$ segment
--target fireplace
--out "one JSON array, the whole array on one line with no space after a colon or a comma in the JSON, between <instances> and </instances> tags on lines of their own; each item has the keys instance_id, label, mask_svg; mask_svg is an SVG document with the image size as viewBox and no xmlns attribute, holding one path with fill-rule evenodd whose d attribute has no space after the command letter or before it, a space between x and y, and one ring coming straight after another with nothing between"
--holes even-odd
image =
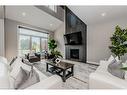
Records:
<instances>
[{"instance_id":1,"label":"fireplace","mask_svg":"<svg viewBox=\"0 0 127 95\"><path fill-rule=\"evenodd\" d=\"M73 59L79 59L79 49L70 49L70 58Z\"/></svg>"}]
</instances>

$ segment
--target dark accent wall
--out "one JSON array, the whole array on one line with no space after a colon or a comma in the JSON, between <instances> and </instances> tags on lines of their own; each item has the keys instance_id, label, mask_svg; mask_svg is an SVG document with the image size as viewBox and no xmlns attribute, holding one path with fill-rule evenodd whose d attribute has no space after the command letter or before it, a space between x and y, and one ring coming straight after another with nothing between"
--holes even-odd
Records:
<instances>
[{"instance_id":1,"label":"dark accent wall","mask_svg":"<svg viewBox=\"0 0 127 95\"><path fill-rule=\"evenodd\" d=\"M64 7L65 11L65 31L66 29L65 34L69 34L81 31L82 33L82 45L66 45L65 48L65 52L66 54L65 55L66 59L79 61L86 62L87 56L87 46L86 48L87 42L87 25L79 18L67 7ZM70 50L72 49L79 49L79 59L71 59L70 56ZM70 25L70 22L70 18L71 18L71 23ZM70 17L71 16L72 16L72 18Z\"/></svg>"}]
</instances>

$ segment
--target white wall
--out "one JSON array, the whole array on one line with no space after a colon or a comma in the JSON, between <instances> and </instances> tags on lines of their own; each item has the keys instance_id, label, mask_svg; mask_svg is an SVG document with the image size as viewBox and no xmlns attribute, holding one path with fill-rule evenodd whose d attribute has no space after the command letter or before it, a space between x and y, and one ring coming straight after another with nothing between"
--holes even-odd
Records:
<instances>
[{"instance_id":1,"label":"white wall","mask_svg":"<svg viewBox=\"0 0 127 95\"><path fill-rule=\"evenodd\" d=\"M57 48L61 53L62 55L64 59L65 57L65 50L64 39L63 35L65 34L65 26L64 21L60 26L54 33L54 38L57 42L58 46Z\"/></svg>"},{"instance_id":2,"label":"white wall","mask_svg":"<svg viewBox=\"0 0 127 95\"><path fill-rule=\"evenodd\" d=\"M95 62L99 62L101 59L105 59L105 58L107 59L111 54L110 49L108 48L111 43L110 40L110 38L115 30L115 26L118 25L123 28L127 28L127 18L120 18L118 19L112 20L98 24L94 25L88 25L87 36L87 61ZM126 54L123 59L125 59L123 60L127 59L127 54Z\"/></svg>"},{"instance_id":3,"label":"white wall","mask_svg":"<svg viewBox=\"0 0 127 95\"><path fill-rule=\"evenodd\" d=\"M4 19L0 19L0 56L4 56Z\"/></svg>"},{"instance_id":4,"label":"white wall","mask_svg":"<svg viewBox=\"0 0 127 95\"><path fill-rule=\"evenodd\" d=\"M4 46L4 7L2 6L0 6L0 56L4 56L5 51Z\"/></svg>"}]
</instances>

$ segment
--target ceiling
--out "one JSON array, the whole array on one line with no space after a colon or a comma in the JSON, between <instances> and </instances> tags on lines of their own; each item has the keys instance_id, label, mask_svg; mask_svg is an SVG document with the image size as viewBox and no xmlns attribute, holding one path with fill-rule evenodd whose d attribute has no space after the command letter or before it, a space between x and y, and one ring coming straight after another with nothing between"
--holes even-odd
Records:
<instances>
[{"instance_id":1,"label":"ceiling","mask_svg":"<svg viewBox=\"0 0 127 95\"><path fill-rule=\"evenodd\" d=\"M5 14L6 18L14 20L28 24L35 26L51 31L55 31L59 26L62 22L56 18L39 9L37 7L31 6L6 6L5 9Z\"/></svg>"},{"instance_id":2,"label":"ceiling","mask_svg":"<svg viewBox=\"0 0 127 95\"><path fill-rule=\"evenodd\" d=\"M108 21L115 19L124 18L122 17L127 17L127 6L68 6L76 15L88 25L100 23L104 22L110 20Z\"/></svg>"}]
</instances>

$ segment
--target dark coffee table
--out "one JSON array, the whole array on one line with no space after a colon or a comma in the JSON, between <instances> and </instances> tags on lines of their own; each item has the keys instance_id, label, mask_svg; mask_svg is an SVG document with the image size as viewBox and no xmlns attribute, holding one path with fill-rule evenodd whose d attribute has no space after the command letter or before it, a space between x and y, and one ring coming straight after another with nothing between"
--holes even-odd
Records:
<instances>
[{"instance_id":1,"label":"dark coffee table","mask_svg":"<svg viewBox=\"0 0 127 95\"><path fill-rule=\"evenodd\" d=\"M46 64L46 71L52 73L52 74L56 74L60 76L61 76L61 77L64 83L66 80L67 79L72 76L74 75L74 64L67 63L65 62L61 62L57 64L56 64L51 61L47 61Z\"/></svg>"}]
</instances>

